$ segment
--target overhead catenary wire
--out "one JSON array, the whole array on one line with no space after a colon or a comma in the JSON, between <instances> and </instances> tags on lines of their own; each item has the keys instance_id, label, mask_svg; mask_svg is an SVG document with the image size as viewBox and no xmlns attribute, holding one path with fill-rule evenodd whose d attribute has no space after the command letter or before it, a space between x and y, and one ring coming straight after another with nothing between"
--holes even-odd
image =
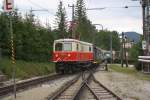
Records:
<instances>
[{"instance_id":1,"label":"overhead catenary wire","mask_svg":"<svg viewBox=\"0 0 150 100\"><path fill-rule=\"evenodd\" d=\"M43 7L36 3L31 1L32 0L28 0L31 4L41 9L33 10L31 11L45 11L53 15L55 15L53 13L49 11L49 9Z\"/></svg>"},{"instance_id":2,"label":"overhead catenary wire","mask_svg":"<svg viewBox=\"0 0 150 100\"><path fill-rule=\"evenodd\" d=\"M109 8L140 8L142 6L125 6L119 7L115 6L117 7L113 6L115 7L111 6L113 7L102 7L92 8L88 8L85 10L101 10Z\"/></svg>"},{"instance_id":3,"label":"overhead catenary wire","mask_svg":"<svg viewBox=\"0 0 150 100\"><path fill-rule=\"evenodd\" d=\"M41 6L36 3L35 3L30 0L28 0L31 4L39 8L47 10L49 10Z\"/></svg>"},{"instance_id":4,"label":"overhead catenary wire","mask_svg":"<svg viewBox=\"0 0 150 100\"><path fill-rule=\"evenodd\" d=\"M54 13L53 13L46 8L43 7L35 3L34 3L30 0L28 0L31 4L41 9L24 9L16 7L15 9L18 11L24 12L25 10L25 12L28 11L35 11L38 12L36 11L41 12L46 12L52 14L50 15L54 15ZM1 7L3 7L1 3L0 6L0 12L3 12L3 8ZM31 8L32 8L32 7L31 6Z\"/></svg>"}]
</instances>

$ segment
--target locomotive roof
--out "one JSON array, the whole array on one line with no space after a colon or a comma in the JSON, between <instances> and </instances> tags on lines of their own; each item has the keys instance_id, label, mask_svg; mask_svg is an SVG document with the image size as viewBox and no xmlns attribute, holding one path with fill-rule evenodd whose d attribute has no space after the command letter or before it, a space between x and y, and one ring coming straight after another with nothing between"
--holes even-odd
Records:
<instances>
[{"instance_id":1,"label":"locomotive roof","mask_svg":"<svg viewBox=\"0 0 150 100\"><path fill-rule=\"evenodd\" d=\"M57 39L59 40L55 40L55 42L68 42L66 41L71 42L76 42L87 45L94 45L91 43L85 42L74 39Z\"/></svg>"}]
</instances>

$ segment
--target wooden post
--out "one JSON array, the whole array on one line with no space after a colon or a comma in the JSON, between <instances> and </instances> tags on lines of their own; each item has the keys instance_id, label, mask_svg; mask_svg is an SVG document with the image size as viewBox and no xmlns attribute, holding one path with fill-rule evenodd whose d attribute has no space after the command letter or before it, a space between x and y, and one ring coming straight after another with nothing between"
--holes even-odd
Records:
<instances>
[{"instance_id":1,"label":"wooden post","mask_svg":"<svg viewBox=\"0 0 150 100\"><path fill-rule=\"evenodd\" d=\"M105 61L105 70L108 71L107 58Z\"/></svg>"}]
</instances>

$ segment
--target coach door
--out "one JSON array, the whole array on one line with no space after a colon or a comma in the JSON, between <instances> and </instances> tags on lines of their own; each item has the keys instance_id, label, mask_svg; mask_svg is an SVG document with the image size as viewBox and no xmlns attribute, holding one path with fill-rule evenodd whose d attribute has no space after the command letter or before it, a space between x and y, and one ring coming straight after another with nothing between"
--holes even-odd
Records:
<instances>
[{"instance_id":1,"label":"coach door","mask_svg":"<svg viewBox=\"0 0 150 100\"><path fill-rule=\"evenodd\" d=\"M79 47L79 43L77 43L76 46L77 58L78 62L80 59L80 53L79 50L80 52Z\"/></svg>"},{"instance_id":2,"label":"coach door","mask_svg":"<svg viewBox=\"0 0 150 100\"><path fill-rule=\"evenodd\" d=\"M97 50L95 46L93 46L93 55L95 61L97 58Z\"/></svg>"}]
</instances>

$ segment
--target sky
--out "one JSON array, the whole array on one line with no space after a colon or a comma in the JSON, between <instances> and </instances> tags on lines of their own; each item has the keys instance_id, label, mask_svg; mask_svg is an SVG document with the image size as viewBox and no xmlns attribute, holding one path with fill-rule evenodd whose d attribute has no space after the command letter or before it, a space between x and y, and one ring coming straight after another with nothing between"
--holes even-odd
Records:
<instances>
[{"instance_id":1,"label":"sky","mask_svg":"<svg viewBox=\"0 0 150 100\"><path fill-rule=\"evenodd\" d=\"M142 9L141 9L139 1L125 0L84 0L86 5L86 8L101 8L105 7L105 9L101 10L89 10L87 11L87 15L88 19L93 23L91 24L99 24L103 25L104 29L110 30L114 31L113 30L120 32L118 33L130 31L134 31L139 33L142 34ZM45 25L47 21L48 22L49 22L52 28L55 26L55 16L57 11L58 5L60 0L14 0L15 4L15 8L16 6L22 14L24 14L30 10L31 8L34 10L42 9L46 9L49 11L36 11L32 12L36 15L36 18L39 18L42 24ZM71 19L71 12L72 14L71 8L68 7L68 4L72 5L73 3L76 4L76 0L62 0L64 5L66 9L67 15L67 20L70 21ZM1 8L3 4L3 0L0 0L0 6ZM101 30L101 26L97 26L97 29ZM129 6L129 8L122 8L126 6ZM137 6L138 7L133 7L133 6Z\"/></svg>"}]
</instances>

